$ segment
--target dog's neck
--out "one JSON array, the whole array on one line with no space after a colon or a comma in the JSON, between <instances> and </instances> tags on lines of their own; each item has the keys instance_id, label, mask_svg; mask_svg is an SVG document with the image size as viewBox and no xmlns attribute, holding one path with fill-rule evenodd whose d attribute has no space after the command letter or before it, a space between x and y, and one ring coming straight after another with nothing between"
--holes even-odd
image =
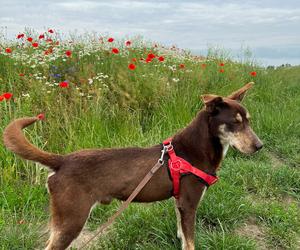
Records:
<instances>
[{"instance_id":1,"label":"dog's neck","mask_svg":"<svg viewBox=\"0 0 300 250\"><path fill-rule=\"evenodd\" d=\"M226 149L222 145L219 138L211 135L209 127L209 115L205 110L201 110L198 114L194 119L189 125L174 136L173 141L173 145L175 150L178 155L182 157L188 161L193 165L198 168L212 174L215 174L220 165L220 163L223 157L223 153Z\"/></svg>"}]
</instances>

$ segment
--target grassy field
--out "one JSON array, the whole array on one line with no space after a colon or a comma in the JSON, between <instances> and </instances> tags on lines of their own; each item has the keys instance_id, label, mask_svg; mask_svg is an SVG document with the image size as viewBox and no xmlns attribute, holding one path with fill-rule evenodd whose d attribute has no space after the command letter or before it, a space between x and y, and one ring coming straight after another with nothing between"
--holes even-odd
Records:
<instances>
[{"instance_id":1,"label":"grassy field","mask_svg":"<svg viewBox=\"0 0 300 250\"><path fill-rule=\"evenodd\" d=\"M197 213L196 249L300 249L300 86L300 67L264 69L247 60L242 63L233 62L222 53L212 52L207 58L195 57L182 50L144 42L138 39L131 39L130 44L123 41L108 41L108 37L87 36L61 41L58 34L46 32L45 37L38 40L37 34L27 34L16 42L0 40L0 132L14 118L45 113L45 121L36 124L24 132L35 145L46 150L63 154L84 148L147 146L158 143L189 123L202 106L199 96L205 93L228 94L250 81L256 82L244 102L252 117L252 126L265 145L263 150L253 156L246 156L230 149L219 173L220 181L209 189ZM48 203L48 196L45 184L48 171L34 163L24 161L7 151L0 142L0 249L42 249L47 239ZM105 235L92 244L89 249L180 249L181 243L176 237L176 219L172 199L150 204L132 204ZM110 206L96 206L82 234L74 245L73 250L95 231L121 204L115 200ZM30 42L25 40L30 36L34 39Z\"/></svg>"}]
</instances>

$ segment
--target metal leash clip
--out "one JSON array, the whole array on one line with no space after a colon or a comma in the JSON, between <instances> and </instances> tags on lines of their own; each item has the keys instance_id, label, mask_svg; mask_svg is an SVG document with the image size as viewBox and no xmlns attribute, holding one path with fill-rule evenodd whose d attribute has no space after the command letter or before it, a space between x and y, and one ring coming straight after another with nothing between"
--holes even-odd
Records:
<instances>
[{"instance_id":1,"label":"metal leash clip","mask_svg":"<svg viewBox=\"0 0 300 250\"><path fill-rule=\"evenodd\" d=\"M165 154L168 150L168 147L164 145L162 150L161 151L161 155L158 161L158 164L159 162L162 166L164 164L164 160L163 159Z\"/></svg>"}]
</instances>

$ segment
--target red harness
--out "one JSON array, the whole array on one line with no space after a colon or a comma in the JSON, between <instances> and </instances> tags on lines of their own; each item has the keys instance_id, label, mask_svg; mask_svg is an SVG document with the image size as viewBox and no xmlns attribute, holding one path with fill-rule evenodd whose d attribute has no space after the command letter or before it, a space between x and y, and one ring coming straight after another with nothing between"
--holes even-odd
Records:
<instances>
[{"instance_id":1,"label":"red harness","mask_svg":"<svg viewBox=\"0 0 300 250\"><path fill-rule=\"evenodd\" d=\"M173 183L173 194L176 199L180 198L179 197L180 183L180 179L181 175L186 174L191 174L195 175L201 179L209 186L217 182L218 178L217 176L210 175L199 169L194 167L188 162L182 158L177 156L175 152L171 143L172 139L170 138L164 141L163 140L163 144L166 148L170 158L168 162L168 164Z\"/></svg>"}]
</instances>

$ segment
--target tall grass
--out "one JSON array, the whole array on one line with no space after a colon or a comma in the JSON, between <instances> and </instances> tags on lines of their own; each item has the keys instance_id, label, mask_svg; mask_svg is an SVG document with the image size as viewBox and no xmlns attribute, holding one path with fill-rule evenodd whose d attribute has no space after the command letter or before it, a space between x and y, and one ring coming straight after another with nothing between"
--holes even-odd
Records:
<instances>
[{"instance_id":1,"label":"tall grass","mask_svg":"<svg viewBox=\"0 0 300 250\"><path fill-rule=\"evenodd\" d=\"M225 96L250 81L255 81L255 86L249 93L244 103L251 114L253 127L264 143L265 149L255 156L246 156L230 151L220 172L221 181L209 190L198 211L196 243L196 249L255 249L263 244L271 249L276 248L296 249L300 247L299 242L300 220L299 207L300 193L299 148L300 134L299 67L273 69L268 70L246 62L242 64L231 61L229 57L223 54L211 52L207 58L197 57L179 49L152 45L134 39L129 47L120 41L108 42L105 36L101 42L93 37L70 42L61 41L56 45L58 35L46 34L45 40L39 41L39 48L33 48L30 42L2 43L0 53L0 95L9 92L13 94L12 99L0 101L0 125L2 129L14 118L45 113L46 119L25 131L27 137L37 146L46 150L63 154L84 148L137 146L147 146L158 143L189 123L202 107L200 94L213 93ZM44 185L48 172L35 163L24 161L7 151L0 142L0 249L32 249L37 246L43 246L44 238L37 237L46 229L48 214L48 195ZM93 249L180 249L180 242L176 238L176 222L173 202L170 200L149 205L133 204L114 225L107 235L94 244ZM118 201L108 206L95 208L87 225L88 230L93 230L117 209ZM245 233L244 224L253 224L264 232L261 238ZM68 81L68 88L58 87L61 81ZM110 51L115 46L121 51L116 55ZM150 53L155 55L151 62L145 62ZM130 62L136 65L135 71L127 68ZM66 50L72 50L72 57L65 56ZM11 47L12 53L5 53L6 47ZM165 61L159 61L158 56L163 56ZM54 41L45 42L49 37ZM45 55L51 48L53 52ZM38 39L32 35L34 41Z\"/></svg>"}]
</instances>

